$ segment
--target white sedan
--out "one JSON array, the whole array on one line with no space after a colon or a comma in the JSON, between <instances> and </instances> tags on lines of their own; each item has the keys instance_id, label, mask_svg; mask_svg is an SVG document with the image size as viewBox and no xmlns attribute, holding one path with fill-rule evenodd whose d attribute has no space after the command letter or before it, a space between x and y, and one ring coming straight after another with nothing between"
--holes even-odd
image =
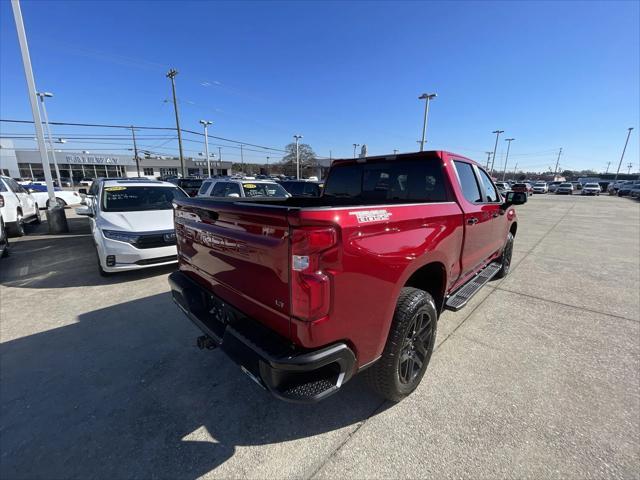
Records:
<instances>
[{"instance_id":1,"label":"white sedan","mask_svg":"<svg viewBox=\"0 0 640 480\"><path fill-rule=\"evenodd\" d=\"M63 190L55 187L54 192L58 205L63 207L68 206L73 206L81 204L82 198L78 192ZM48 208L49 202L49 198L46 189L38 185L25 185L24 188L27 189L41 209L44 209Z\"/></svg>"},{"instance_id":2,"label":"white sedan","mask_svg":"<svg viewBox=\"0 0 640 480\"><path fill-rule=\"evenodd\" d=\"M99 273L104 276L117 272L169 264L177 261L176 238L173 217L173 199L188 199L185 192L170 182L137 179L102 180L97 184L94 192L86 206L76 209L76 214L88 216L90 220L92 233L97 252Z\"/></svg>"}]
</instances>

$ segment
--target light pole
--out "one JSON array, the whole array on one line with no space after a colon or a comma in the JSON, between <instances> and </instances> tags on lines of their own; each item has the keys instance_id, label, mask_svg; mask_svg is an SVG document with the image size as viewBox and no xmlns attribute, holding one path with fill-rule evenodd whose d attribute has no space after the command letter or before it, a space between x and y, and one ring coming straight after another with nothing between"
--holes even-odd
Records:
<instances>
[{"instance_id":1,"label":"light pole","mask_svg":"<svg viewBox=\"0 0 640 480\"><path fill-rule=\"evenodd\" d=\"M611 163L610 160L607 164L607 168L606 169L605 174L608 174L608 171Z\"/></svg>"},{"instance_id":2,"label":"light pole","mask_svg":"<svg viewBox=\"0 0 640 480\"><path fill-rule=\"evenodd\" d=\"M165 76L171 80L172 90L174 109L176 122L176 126L179 146L179 154L181 169L182 177L185 178L185 170L183 152L181 131L180 127L179 118L178 106L176 96L175 81L175 77L179 72L172 68Z\"/></svg>"},{"instance_id":3,"label":"light pole","mask_svg":"<svg viewBox=\"0 0 640 480\"><path fill-rule=\"evenodd\" d=\"M199 120L199 124L203 125L204 130L205 144L205 154L207 159L207 163L208 177L211 178L211 171L209 151L208 140L208 126L213 124L212 123L211 121L203 120Z\"/></svg>"},{"instance_id":4,"label":"light pole","mask_svg":"<svg viewBox=\"0 0 640 480\"><path fill-rule=\"evenodd\" d=\"M629 162L627 165L628 169L628 173L629 175L632 167L633 167L633 163Z\"/></svg>"},{"instance_id":5,"label":"light pole","mask_svg":"<svg viewBox=\"0 0 640 480\"><path fill-rule=\"evenodd\" d=\"M492 152L490 151L488 151L484 153L486 153L488 157L487 158L486 170L488 171L489 169L491 158Z\"/></svg>"},{"instance_id":6,"label":"light pole","mask_svg":"<svg viewBox=\"0 0 640 480\"><path fill-rule=\"evenodd\" d=\"M628 128L628 133L623 150L619 164L614 181L614 182L617 180L621 166L625 153L629 139L632 129L633 131L633 126Z\"/></svg>"},{"instance_id":7,"label":"light pole","mask_svg":"<svg viewBox=\"0 0 640 480\"><path fill-rule=\"evenodd\" d=\"M430 101L437 97L436 93L424 93L418 97L421 100L425 100L425 106L423 123L422 136L420 144L420 151L424 151L424 145L426 141L426 133L428 118L429 107Z\"/></svg>"},{"instance_id":8,"label":"light pole","mask_svg":"<svg viewBox=\"0 0 640 480\"><path fill-rule=\"evenodd\" d=\"M137 176L140 177L140 169L138 152L136 139L135 135L135 131L133 126L130 126L131 130L133 143L134 151L134 156L136 164Z\"/></svg>"},{"instance_id":9,"label":"light pole","mask_svg":"<svg viewBox=\"0 0 640 480\"><path fill-rule=\"evenodd\" d=\"M300 174L299 155L299 140L304 136L297 134L294 137L296 144L296 178L300 180Z\"/></svg>"},{"instance_id":10,"label":"light pole","mask_svg":"<svg viewBox=\"0 0 640 480\"><path fill-rule=\"evenodd\" d=\"M243 146L243 144L240 144L241 162L242 173L244 174L245 173L244 170L245 170L244 165Z\"/></svg>"},{"instance_id":11,"label":"light pole","mask_svg":"<svg viewBox=\"0 0 640 480\"><path fill-rule=\"evenodd\" d=\"M268 156L266 156L266 168L267 166L266 171L267 175L269 175L269 161L270 157Z\"/></svg>"},{"instance_id":12,"label":"light pole","mask_svg":"<svg viewBox=\"0 0 640 480\"><path fill-rule=\"evenodd\" d=\"M555 167L553 179L555 182L557 173L558 170L560 157L562 153L562 148L560 148L559 151Z\"/></svg>"},{"instance_id":13,"label":"light pole","mask_svg":"<svg viewBox=\"0 0 640 480\"><path fill-rule=\"evenodd\" d=\"M508 158L510 149L510 145L513 140L515 140L515 138L509 138L504 140L508 142L508 144L507 151L505 160L505 164L503 174L502 181L504 181L506 176L507 166Z\"/></svg>"},{"instance_id":14,"label":"light pole","mask_svg":"<svg viewBox=\"0 0 640 480\"><path fill-rule=\"evenodd\" d=\"M59 170L56 159L55 154L52 136L45 104L45 98L52 98L53 94L49 92L36 92L36 94L39 98L41 103L47 134L49 144L49 148L52 158L54 166L59 187L62 188L62 184Z\"/></svg>"},{"instance_id":15,"label":"light pole","mask_svg":"<svg viewBox=\"0 0 640 480\"><path fill-rule=\"evenodd\" d=\"M399 151L398 149L394 149L393 151L394 155L397 155Z\"/></svg>"},{"instance_id":16,"label":"light pole","mask_svg":"<svg viewBox=\"0 0 640 480\"><path fill-rule=\"evenodd\" d=\"M493 173L495 160L499 135L505 131L500 130L496 130L491 133L496 134L496 139L494 147L493 156L491 164L490 175L493 176Z\"/></svg>"},{"instance_id":17,"label":"light pole","mask_svg":"<svg viewBox=\"0 0 640 480\"><path fill-rule=\"evenodd\" d=\"M68 232L68 226L64 211L56 202L50 167L46 150L43 130L36 95L36 88L25 29L21 11L19 0L12 0L11 4L14 17L23 65L29 100L34 122L34 126L36 133L36 137L46 183L49 200L49 207L47 210L47 221L49 229L49 233L54 234L59 233Z\"/></svg>"},{"instance_id":18,"label":"light pole","mask_svg":"<svg viewBox=\"0 0 640 480\"><path fill-rule=\"evenodd\" d=\"M355 160L356 156L356 150L358 146L361 146L358 144L354 143L353 146L354 148L353 153L353 157Z\"/></svg>"}]
</instances>

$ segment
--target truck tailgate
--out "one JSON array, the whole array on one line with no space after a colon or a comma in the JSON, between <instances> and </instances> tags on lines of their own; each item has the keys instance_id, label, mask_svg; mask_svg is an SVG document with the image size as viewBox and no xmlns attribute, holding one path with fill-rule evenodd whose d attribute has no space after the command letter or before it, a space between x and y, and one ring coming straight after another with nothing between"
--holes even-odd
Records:
<instances>
[{"instance_id":1,"label":"truck tailgate","mask_svg":"<svg viewBox=\"0 0 640 480\"><path fill-rule=\"evenodd\" d=\"M288 207L267 207L230 202L192 199L180 201L175 212L175 220L180 268L208 287L210 291L250 317L260 321L286 338L290 338L289 248Z\"/></svg>"}]
</instances>

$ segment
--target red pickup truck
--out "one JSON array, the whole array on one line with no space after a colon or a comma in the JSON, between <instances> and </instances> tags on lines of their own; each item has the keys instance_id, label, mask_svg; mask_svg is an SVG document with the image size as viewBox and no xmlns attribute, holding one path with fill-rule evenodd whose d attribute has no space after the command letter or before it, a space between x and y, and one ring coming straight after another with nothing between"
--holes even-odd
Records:
<instances>
[{"instance_id":1,"label":"red pickup truck","mask_svg":"<svg viewBox=\"0 0 640 480\"><path fill-rule=\"evenodd\" d=\"M378 394L397 402L415 390L424 374L434 346L438 316L443 309L459 310L488 280L508 274L517 223L514 205L526 203L527 193L509 192L503 199L484 169L476 162L448 152L437 151L333 161L322 196L317 198L257 199L194 198L176 201L175 215L179 268L169 279L175 302L203 333L197 341L199 348L221 348L255 381L280 399L299 402L318 401L338 391L354 374L362 371Z\"/></svg>"}]
</instances>

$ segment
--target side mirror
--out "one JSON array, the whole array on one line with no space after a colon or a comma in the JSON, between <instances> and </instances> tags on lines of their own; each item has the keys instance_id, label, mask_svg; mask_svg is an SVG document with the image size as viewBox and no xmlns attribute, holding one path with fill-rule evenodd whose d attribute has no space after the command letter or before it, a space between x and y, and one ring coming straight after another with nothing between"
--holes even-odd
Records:
<instances>
[{"instance_id":1,"label":"side mirror","mask_svg":"<svg viewBox=\"0 0 640 480\"><path fill-rule=\"evenodd\" d=\"M237 193L231 193L226 197L238 198L241 196Z\"/></svg>"},{"instance_id":2,"label":"side mirror","mask_svg":"<svg viewBox=\"0 0 640 480\"><path fill-rule=\"evenodd\" d=\"M93 213L91 208L89 207L80 207L75 209L75 213L78 215L85 216L93 217Z\"/></svg>"},{"instance_id":3,"label":"side mirror","mask_svg":"<svg viewBox=\"0 0 640 480\"><path fill-rule=\"evenodd\" d=\"M85 188L80 188L78 191L79 194L82 194L87 195L87 189Z\"/></svg>"},{"instance_id":4,"label":"side mirror","mask_svg":"<svg viewBox=\"0 0 640 480\"><path fill-rule=\"evenodd\" d=\"M512 205L521 205L527 202L528 196L526 192L520 192L508 191L505 195L505 201L502 206L503 209L505 209Z\"/></svg>"}]
</instances>

